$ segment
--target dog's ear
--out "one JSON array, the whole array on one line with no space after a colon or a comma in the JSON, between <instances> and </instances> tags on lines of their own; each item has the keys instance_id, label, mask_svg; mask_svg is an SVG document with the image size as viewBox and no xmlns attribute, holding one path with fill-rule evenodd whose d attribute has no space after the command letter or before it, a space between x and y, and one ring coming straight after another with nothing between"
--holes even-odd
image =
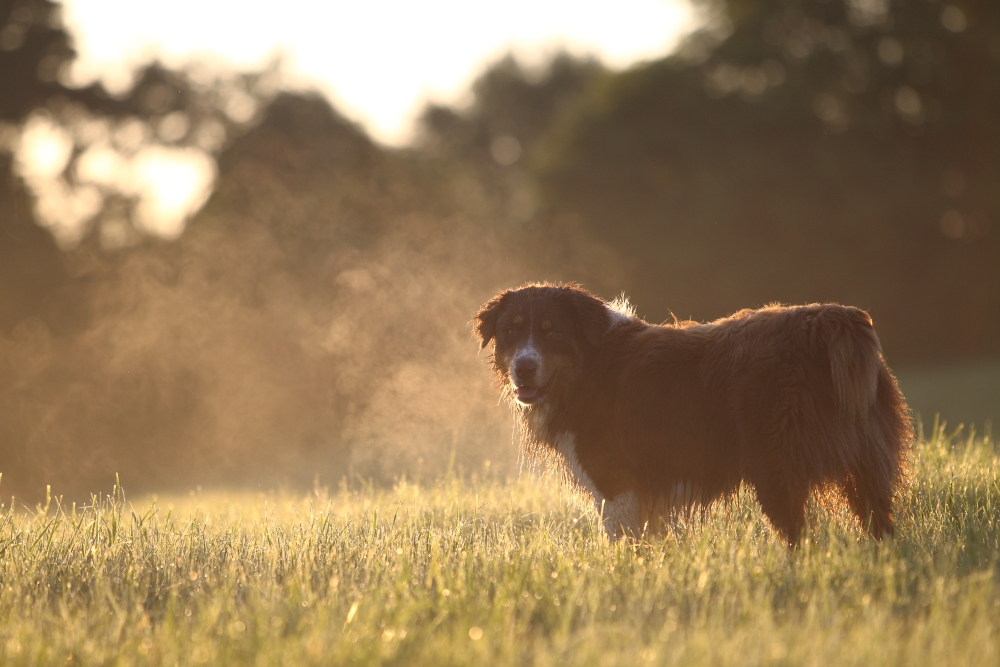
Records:
<instances>
[{"instance_id":1,"label":"dog's ear","mask_svg":"<svg viewBox=\"0 0 1000 667\"><path fill-rule=\"evenodd\" d=\"M567 290L576 323L588 343L594 347L598 346L611 324L611 316L605 303L600 299L581 289L572 288Z\"/></svg>"},{"instance_id":2,"label":"dog's ear","mask_svg":"<svg viewBox=\"0 0 1000 667\"><path fill-rule=\"evenodd\" d=\"M480 349L485 348L495 336L497 320L501 310L504 301L510 292L506 291L495 296L485 304L476 315L473 321L475 335L480 339L481 343Z\"/></svg>"}]
</instances>

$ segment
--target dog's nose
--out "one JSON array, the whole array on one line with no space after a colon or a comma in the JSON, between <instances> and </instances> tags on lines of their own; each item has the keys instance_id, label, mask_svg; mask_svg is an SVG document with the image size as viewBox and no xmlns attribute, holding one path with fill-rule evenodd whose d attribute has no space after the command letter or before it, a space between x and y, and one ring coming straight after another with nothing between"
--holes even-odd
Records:
<instances>
[{"instance_id":1,"label":"dog's nose","mask_svg":"<svg viewBox=\"0 0 1000 667\"><path fill-rule=\"evenodd\" d=\"M534 360L530 359L522 359L515 362L513 369L513 373L515 381L526 382L533 379L538 367L538 363Z\"/></svg>"}]
</instances>

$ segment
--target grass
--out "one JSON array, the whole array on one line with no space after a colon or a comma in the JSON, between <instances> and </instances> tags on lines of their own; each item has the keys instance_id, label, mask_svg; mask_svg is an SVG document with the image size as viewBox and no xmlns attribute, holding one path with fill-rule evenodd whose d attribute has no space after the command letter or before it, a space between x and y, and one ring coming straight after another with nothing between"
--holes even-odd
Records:
<instances>
[{"instance_id":1,"label":"grass","mask_svg":"<svg viewBox=\"0 0 1000 667\"><path fill-rule=\"evenodd\" d=\"M86 507L59 507L55 501L31 511L4 509L0 526L0 664L177 665L643 665L984 665L1000 661L1000 571L1000 461L990 440L935 430L914 452L912 485L901 495L897 539L878 545L863 537L844 513L811 508L807 541L791 555L769 529L749 494L713 509L705 520L687 520L655 543L607 543L594 516L572 493L545 476L503 482L484 474L424 486L401 483L391 490L360 486L302 497L207 494L131 505L118 489Z\"/></svg>"}]
</instances>

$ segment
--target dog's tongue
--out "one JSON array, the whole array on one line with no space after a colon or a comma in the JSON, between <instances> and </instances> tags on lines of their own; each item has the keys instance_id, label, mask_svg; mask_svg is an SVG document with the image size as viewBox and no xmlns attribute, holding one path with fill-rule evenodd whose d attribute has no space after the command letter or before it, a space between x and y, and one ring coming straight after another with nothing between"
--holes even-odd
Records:
<instances>
[{"instance_id":1,"label":"dog's tongue","mask_svg":"<svg viewBox=\"0 0 1000 667\"><path fill-rule=\"evenodd\" d=\"M538 393L538 387L530 387L524 386L522 387L516 387L515 391L517 398L522 399L530 400L536 397Z\"/></svg>"}]
</instances>

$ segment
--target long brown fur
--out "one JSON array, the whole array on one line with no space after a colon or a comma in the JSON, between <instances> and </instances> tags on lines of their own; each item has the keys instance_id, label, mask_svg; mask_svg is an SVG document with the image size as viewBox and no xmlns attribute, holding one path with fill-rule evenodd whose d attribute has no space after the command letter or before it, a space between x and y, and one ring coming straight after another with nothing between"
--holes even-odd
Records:
<instances>
[{"instance_id":1,"label":"long brown fur","mask_svg":"<svg viewBox=\"0 0 1000 667\"><path fill-rule=\"evenodd\" d=\"M913 434L906 403L883 357L870 317L859 309L830 304L779 306L743 311L709 323L650 324L630 314L623 314L577 286L540 284L502 292L483 306L473 323L483 347L493 345L493 364L501 389L513 405L524 430L538 446L554 449L571 437L580 475L601 503L635 496L643 526L662 518L663 508L704 504L732 494L744 483L753 488L766 516L791 546L800 538L809 494L819 487L838 489L863 526L877 539L893 533L893 499L901 480ZM551 377L543 387L517 386L510 361L527 343ZM622 527L605 525L610 534L622 534Z\"/></svg>"}]
</instances>

